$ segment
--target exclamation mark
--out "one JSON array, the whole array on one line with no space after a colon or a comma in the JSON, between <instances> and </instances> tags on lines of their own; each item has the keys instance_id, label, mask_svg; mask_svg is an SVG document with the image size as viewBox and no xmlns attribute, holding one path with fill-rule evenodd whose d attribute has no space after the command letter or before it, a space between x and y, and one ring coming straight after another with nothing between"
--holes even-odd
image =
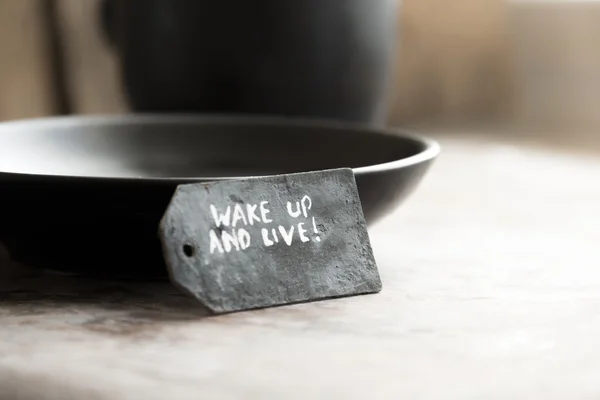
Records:
<instances>
[{"instance_id":1,"label":"exclamation mark","mask_svg":"<svg viewBox=\"0 0 600 400\"><path fill-rule=\"evenodd\" d=\"M315 222L315 217L312 217L313 228L315 235L318 235L313 239L317 242L320 242L321 240L319 236L318 237L319 232L317 228L316 221Z\"/></svg>"}]
</instances>

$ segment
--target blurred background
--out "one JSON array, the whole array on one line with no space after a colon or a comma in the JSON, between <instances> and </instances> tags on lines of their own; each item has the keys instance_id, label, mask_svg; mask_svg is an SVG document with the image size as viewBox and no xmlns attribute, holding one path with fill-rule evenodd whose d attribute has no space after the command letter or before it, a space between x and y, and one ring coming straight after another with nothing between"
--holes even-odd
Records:
<instances>
[{"instance_id":1,"label":"blurred background","mask_svg":"<svg viewBox=\"0 0 600 400\"><path fill-rule=\"evenodd\" d=\"M600 32L600 1L532 0L404 0L399 13L398 47L393 100L388 121L394 125L452 125L500 123L525 129L593 130L600 126L599 100L600 89L600 48L596 45ZM7 120L61 114L125 113L127 109L120 87L116 59L100 29L98 16L99 0L1 0L0 6L0 120Z\"/></svg>"}]
</instances>

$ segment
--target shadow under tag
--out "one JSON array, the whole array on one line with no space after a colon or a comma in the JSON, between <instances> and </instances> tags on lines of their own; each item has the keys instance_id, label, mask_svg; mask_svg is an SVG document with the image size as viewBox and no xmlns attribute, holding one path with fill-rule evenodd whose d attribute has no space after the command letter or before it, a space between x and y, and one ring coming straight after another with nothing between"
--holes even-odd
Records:
<instances>
[{"instance_id":1,"label":"shadow under tag","mask_svg":"<svg viewBox=\"0 0 600 400\"><path fill-rule=\"evenodd\" d=\"M164 257L173 283L196 298L214 313L224 313L339 297L379 292L382 286L372 250L352 169L336 169L316 172L179 185L161 221L159 231Z\"/></svg>"}]
</instances>

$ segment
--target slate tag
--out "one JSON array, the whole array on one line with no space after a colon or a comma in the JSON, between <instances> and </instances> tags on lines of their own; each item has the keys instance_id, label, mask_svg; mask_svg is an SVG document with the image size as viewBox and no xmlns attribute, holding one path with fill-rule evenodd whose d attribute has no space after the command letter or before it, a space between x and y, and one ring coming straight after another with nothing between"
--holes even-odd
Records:
<instances>
[{"instance_id":1,"label":"slate tag","mask_svg":"<svg viewBox=\"0 0 600 400\"><path fill-rule=\"evenodd\" d=\"M196 298L216 314L337 297L379 292L382 286L372 251L352 169L336 169L316 172L181 185L177 189L162 219L159 230L165 260L173 283Z\"/></svg>"}]
</instances>

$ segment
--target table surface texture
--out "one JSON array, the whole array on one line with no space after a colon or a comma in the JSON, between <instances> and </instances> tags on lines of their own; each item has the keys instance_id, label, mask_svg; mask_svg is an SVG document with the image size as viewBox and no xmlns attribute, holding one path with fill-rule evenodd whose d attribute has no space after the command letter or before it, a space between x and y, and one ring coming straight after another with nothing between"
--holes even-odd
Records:
<instances>
[{"instance_id":1,"label":"table surface texture","mask_svg":"<svg viewBox=\"0 0 600 400\"><path fill-rule=\"evenodd\" d=\"M41 274L3 262L0 274L0 400L20 400L239 399L600 399L600 250L596 247L600 242L600 146L591 141L578 145L553 144L548 140L524 140L502 135L437 134L443 153L413 197L369 231L384 286L380 294L347 298L212 317L167 285L99 282Z\"/></svg>"}]
</instances>

